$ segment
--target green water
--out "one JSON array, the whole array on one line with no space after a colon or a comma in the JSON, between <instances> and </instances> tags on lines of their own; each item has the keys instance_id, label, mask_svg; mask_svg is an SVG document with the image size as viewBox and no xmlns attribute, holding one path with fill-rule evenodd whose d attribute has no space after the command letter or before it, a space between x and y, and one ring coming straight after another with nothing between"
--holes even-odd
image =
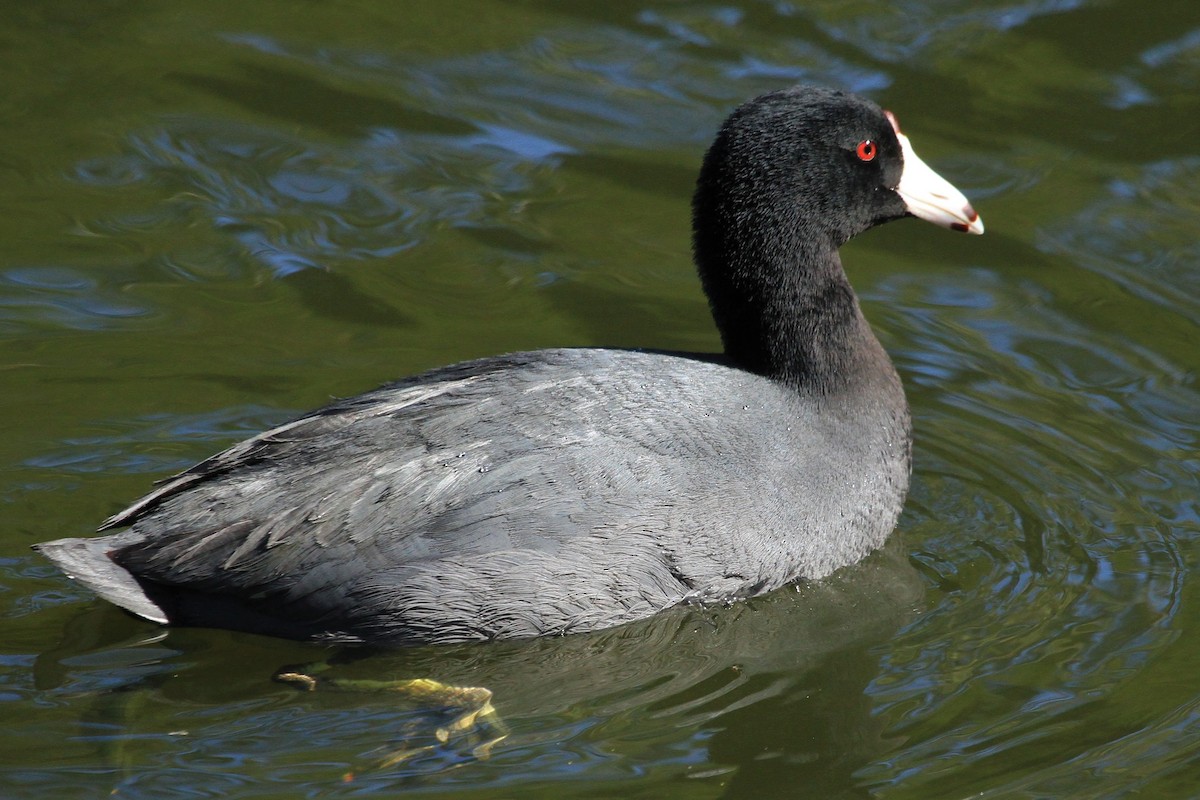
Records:
<instances>
[{"instance_id":1,"label":"green water","mask_svg":"<svg viewBox=\"0 0 1200 800\"><path fill-rule=\"evenodd\" d=\"M11 6L0 31L0 586L0 795L16 797L260 797L429 795L491 797L1118 798L1200 797L1200 490L1200 7L1191 0L1034 0L975 3L364 2L42 3ZM27 550L36 541L88 532L163 476L290 415L421 369L469 357L538 346L594 344L708 350L719 344L689 262L689 194L702 149L729 108L752 95L803 80L866 92L897 113L922 156L969 195L988 224L985 237L956 236L914 220L883 227L849 244L843 255L868 315L904 377L916 425L914 488L892 548L826 583L726 608L686 610L598 635L375 655L341 667L358 676L426 677L490 687L511 734L480 759L469 736L437 742L438 714L370 693L301 693L268 680L278 667L331 654L315 647L217 631L162 631L100 604ZM381 770L370 766L403 746L411 757Z\"/></svg>"}]
</instances>

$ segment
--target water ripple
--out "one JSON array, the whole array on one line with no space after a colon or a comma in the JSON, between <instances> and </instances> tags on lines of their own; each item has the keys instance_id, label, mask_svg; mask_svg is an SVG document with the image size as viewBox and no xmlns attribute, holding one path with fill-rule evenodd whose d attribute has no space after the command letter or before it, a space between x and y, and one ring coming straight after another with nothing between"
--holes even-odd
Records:
<instances>
[{"instance_id":1,"label":"water ripple","mask_svg":"<svg viewBox=\"0 0 1200 800\"><path fill-rule=\"evenodd\" d=\"M197 442L207 443L202 449L216 449L217 445L253 435L283 421L294 414L261 406L250 405L225 408L201 414L153 414L138 418L125 418L118 421L94 423L94 427L110 429L110 433L64 440L58 448L49 448L24 462L27 467L52 471L57 474L118 473L164 475L181 470L196 462L196 448L187 444Z\"/></svg>"},{"instance_id":2,"label":"water ripple","mask_svg":"<svg viewBox=\"0 0 1200 800\"><path fill-rule=\"evenodd\" d=\"M155 313L149 305L138 302L136 298L105 284L94 275L83 270L65 266L25 266L0 270L0 333L14 333L34 327L58 329L97 330L131 326Z\"/></svg>"}]
</instances>

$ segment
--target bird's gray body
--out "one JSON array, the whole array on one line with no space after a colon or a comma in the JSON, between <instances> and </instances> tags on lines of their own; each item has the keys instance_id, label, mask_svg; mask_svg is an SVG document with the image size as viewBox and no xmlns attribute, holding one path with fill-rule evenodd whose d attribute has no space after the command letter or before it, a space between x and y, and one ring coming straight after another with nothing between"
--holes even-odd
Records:
<instances>
[{"instance_id":1,"label":"bird's gray body","mask_svg":"<svg viewBox=\"0 0 1200 800\"><path fill-rule=\"evenodd\" d=\"M158 621L240 628L339 641L443 642L584 631L638 619L685 600L718 601L758 594L792 580L822 577L882 545L900 513L909 473L909 421L899 384L890 366L877 389L809 399L776 382L717 362L677 355L594 349L566 349L517 354L449 367L346 400L245 441L179 475L104 524L130 528L108 538L58 540L39 547L72 575L118 605Z\"/></svg>"}]
</instances>

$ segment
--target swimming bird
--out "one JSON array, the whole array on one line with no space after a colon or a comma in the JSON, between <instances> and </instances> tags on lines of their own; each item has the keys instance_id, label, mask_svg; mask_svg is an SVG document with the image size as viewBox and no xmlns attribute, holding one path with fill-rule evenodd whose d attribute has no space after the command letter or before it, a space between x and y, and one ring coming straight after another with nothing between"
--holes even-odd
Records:
<instances>
[{"instance_id":1,"label":"swimming bird","mask_svg":"<svg viewBox=\"0 0 1200 800\"><path fill-rule=\"evenodd\" d=\"M299 639L395 645L529 637L600 629L643 618L683 602L727 602L828 575L879 548L897 523L911 472L911 422L900 379L861 311L837 252L850 237L881 223L913 215L954 230L982 234L984 224L963 195L917 157L894 117L866 98L826 88L794 87L755 98L731 112L704 157L693 199L693 256L724 346L722 353L700 354L594 348L550 349L496 356L440 368L340 401L250 438L174 476L100 526L123 530L103 537L62 539L34 546L66 573L110 602L157 623L228 628Z\"/></svg>"}]
</instances>

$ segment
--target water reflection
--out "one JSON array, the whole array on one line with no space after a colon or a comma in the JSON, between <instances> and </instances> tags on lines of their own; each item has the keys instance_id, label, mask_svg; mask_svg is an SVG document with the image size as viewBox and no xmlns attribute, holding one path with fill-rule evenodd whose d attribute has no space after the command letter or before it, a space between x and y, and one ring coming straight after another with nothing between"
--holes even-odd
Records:
<instances>
[{"instance_id":1,"label":"water reflection","mask_svg":"<svg viewBox=\"0 0 1200 800\"><path fill-rule=\"evenodd\" d=\"M880 727L862 690L878 668L869 644L888 637L921 604L922 584L896 541L885 550L827 582L724 608L680 609L643 622L593 634L486 645L431 647L385 653L345 651L332 670L341 678L431 677L450 684L486 686L495 692L495 705L512 732L487 762L473 765L472 785L501 784L535 770L541 776L585 777L594 781L631 778L633 771L704 764L704 778L720 777L723 753L757 752L764 763L807 763L814 772L845 761L842 745L851 743L859 756L880 750ZM457 739L440 745L431 732L444 721L437 710L408 710L387 694L266 691L263 684L282 663L323 657L327 650L218 631L173 630L161 642L137 640L156 630L99 604L69 626L62 644L41 657L35 672L40 690L61 698L90 698L96 715L122 720L103 741L88 736L77 744L97 744L102 758L132 740L155 737L153 747L142 746L121 785L122 791L148 792L163 765L184 754L221 774L225 756L259 761L269 772L289 770L288 764L315 760L323 764L305 768L309 779L334 782L348 767L371 785L404 786L439 775L470 758ZM368 768L379 755L402 746L430 748L376 775ZM766 753L759 752L762 741L729 732L755 729L775 742ZM218 706L226 710L214 718L205 710ZM232 638L241 644L231 649L220 641ZM173 742L167 731L184 730Z\"/></svg>"}]
</instances>

